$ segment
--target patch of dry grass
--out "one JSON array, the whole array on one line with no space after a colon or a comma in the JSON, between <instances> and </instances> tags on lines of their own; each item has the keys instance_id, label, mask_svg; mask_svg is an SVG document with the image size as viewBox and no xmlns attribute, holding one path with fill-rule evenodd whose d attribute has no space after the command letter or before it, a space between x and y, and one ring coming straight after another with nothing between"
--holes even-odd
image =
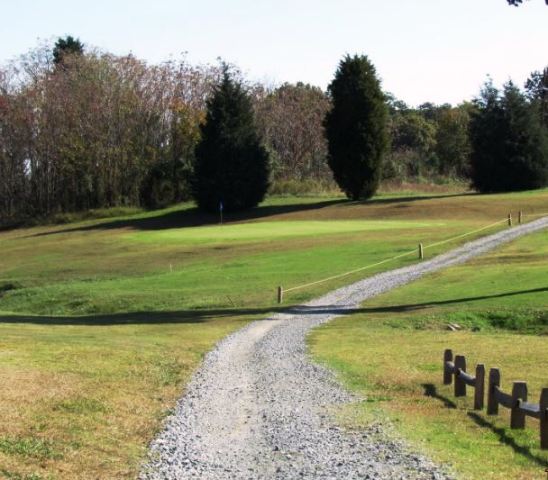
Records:
<instances>
[{"instance_id":1,"label":"patch of dry grass","mask_svg":"<svg viewBox=\"0 0 548 480\"><path fill-rule=\"evenodd\" d=\"M0 478L56 479L60 480L134 478L150 441L158 430L163 419L182 392L182 387L207 351L222 337L243 325L246 320L236 317L200 322L177 322L175 318L169 323L108 326L11 324L0 324L2 360L0 364L0 417Z\"/></svg>"}]
</instances>

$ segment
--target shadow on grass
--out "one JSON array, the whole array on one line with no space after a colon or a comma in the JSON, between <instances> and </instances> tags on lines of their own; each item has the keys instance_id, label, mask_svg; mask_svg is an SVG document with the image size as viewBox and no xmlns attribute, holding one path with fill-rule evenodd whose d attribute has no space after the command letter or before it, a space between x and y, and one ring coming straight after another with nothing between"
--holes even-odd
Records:
<instances>
[{"instance_id":1,"label":"shadow on grass","mask_svg":"<svg viewBox=\"0 0 548 480\"><path fill-rule=\"evenodd\" d=\"M445 300L441 301L427 302L414 304L396 305L381 307L368 307L359 309L359 313L396 313L407 312L435 306L447 305L491 299L522 295L524 294L541 293L548 291L548 287L542 287L533 289L507 292L495 294L472 297L468 297Z\"/></svg>"},{"instance_id":2,"label":"shadow on grass","mask_svg":"<svg viewBox=\"0 0 548 480\"><path fill-rule=\"evenodd\" d=\"M439 400L443 403L446 408L452 409L456 409L457 407L456 403L444 396L438 393L437 388L434 384L424 384L420 385L424 388L424 396L429 397Z\"/></svg>"},{"instance_id":3,"label":"shadow on grass","mask_svg":"<svg viewBox=\"0 0 548 480\"><path fill-rule=\"evenodd\" d=\"M479 426L484 428L488 428L497 435L499 441L504 444L510 447L518 454L523 456L542 467L548 467L548 461L541 457L532 453L530 447L519 445L513 437L509 435L507 429L495 426L492 422L490 422L475 412L468 412L468 416Z\"/></svg>"},{"instance_id":4,"label":"shadow on grass","mask_svg":"<svg viewBox=\"0 0 548 480\"><path fill-rule=\"evenodd\" d=\"M157 312L134 312L92 315L74 316L9 315L0 315L0 324L7 323L34 324L41 325L99 326L154 324L204 323L215 319L229 317L238 317L268 315L273 309L207 309L202 310L190 310Z\"/></svg>"},{"instance_id":5,"label":"shadow on grass","mask_svg":"<svg viewBox=\"0 0 548 480\"><path fill-rule=\"evenodd\" d=\"M75 316L16 315L0 315L0 323L13 323L45 325L98 326L145 324L203 323L220 318L235 317L259 317L269 321L271 316L278 313L311 315L318 314L325 314L335 312L335 307L327 308L322 307L290 306L282 307L242 308L193 309L176 311L133 312Z\"/></svg>"},{"instance_id":6,"label":"shadow on grass","mask_svg":"<svg viewBox=\"0 0 548 480\"><path fill-rule=\"evenodd\" d=\"M102 230L128 228L139 230L163 230L177 228L217 225L219 220L218 215L205 213L196 208L171 211L144 218L131 218L109 221L100 221L91 225L79 227L63 228L57 230L35 234L31 237L45 236L60 233L81 232L96 230ZM344 198L327 200L311 203L302 203L286 205L269 205L259 206L253 209L241 212L225 213L225 221L233 223L255 220L279 215L317 210L323 208L340 204L350 205L380 205L401 203L403 207L405 203L423 200L433 200L463 196L476 195L476 193L456 193L458 194L428 195L386 198L375 198L363 201L350 201Z\"/></svg>"},{"instance_id":7,"label":"shadow on grass","mask_svg":"<svg viewBox=\"0 0 548 480\"><path fill-rule=\"evenodd\" d=\"M44 325L79 325L86 326L146 324L193 323L201 323L220 318L233 317L255 317L269 320L270 316L281 313L292 315L344 315L354 313L360 310L333 305L316 306L312 307L301 305L289 305L285 306L269 306L257 308L240 308L236 307L230 308L194 309L171 311L127 312L121 313L66 316L31 315L20 314L0 315L0 323L24 323Z\"/></svg>"},{"instance_id":8,"label":"shadow on grass","mask_svg":"<svg viewBox=\"0 0 548 480\"><path fill-rule=\"evenodd\" d=\"M548 461L532 453L529 447L518 444L505 428L501 428L496 426L477 413L473 412L467 412L468 417L472 419L477 425L483 428L488 428L497 435L500 442L512 448L517 454L521 455L543 467L548 467ZM455 402L437 392L437 387L433 384L422 384L425 396L436 399L442 402L446 408L454 409L458 408Z\"/></svg>"},{"instance_id":9,"label":"shadow on grass","mask_svg":"<svg viewBox=\"0 0 548 480\"><path fill-rule=\"evenodd\" d=\"M374 198L366 200L350 202L349 204L355 204L359 205L364 204L391 204L402 203L402 204L415 201L430 200L436 200L448 198L463 197L481 195L480 193L474 192L460 192L462 193L441 194L423 195L399 197L398 196L387 198Z\"/></svg>"},{"instance_id":10,"label":"shadow on grass","mask_svg":"<svg viewBox=\"0 0 548 480\"><path fill-rule=\"evenodd\" d=\"M283 313L291 315L304 315L308 316L321 315L330 316L334 315L341 316L356 314L391 312L403 312L430 306L467 302L490 298L498 298L509 296L532 293L539 293L548 291L548 287L510 292L495 295L457 299L420 304L392 306L388 307L358 308L342 305L330 305L308 306L304 305L270 306L255 308L237 308L192 309L176 311L125 312L120 313L74 316L8 315L0 315L0 323L24 323L60 325L112 325L137 324L188 323L197 323L209 321L216 318L253 316L254 317L268 316L272 314Z\"/></svg>"},{"instance_id":11,"label":"shadow on grass","mask_svg":"<svg viewBox=\"0 0 548 480\"><path fill-rule=\"evenodd\" d=\"M103 221L85 226L60 229L48 232L39 233L31 236L36 237L62 233L129 228L136 230L146 230L150 231L213 225L218 225L219 219L217 214L204 213L194 206L194 208L171 211L144 218L131 218L109 221ZM225 213L224 218L225 222L242 222L290 213L315 210L341 203L346 203L345 198L318 202L277 206L273 205L259 206L253 209L241 212Z\"/></svg>"}]
</instances>

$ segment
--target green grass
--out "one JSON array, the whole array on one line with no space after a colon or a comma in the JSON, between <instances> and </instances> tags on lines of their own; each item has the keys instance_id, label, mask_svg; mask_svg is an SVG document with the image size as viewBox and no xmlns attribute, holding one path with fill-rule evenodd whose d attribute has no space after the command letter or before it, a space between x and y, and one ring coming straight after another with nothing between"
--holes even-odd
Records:
<instances>
[{"instance_id":1,"label":"green grass","mask_svg":"<svg viewBox=\"0 0 548 480\"><path fill-rule=\"evenodd\" d=\"M9 455L19 455L25 457L31 457L44 460L45 459L57 459L63 457L53 450L51 442L42 439L32 438L4 438L0 439L0 452Z\"/></svg>"},{"instance_id":2,"label":"green grass","mask_svg":"<svg viewBox=\"0 0 548 480\"><path fill-rule=\"evenodd\" d=\"M0 233L0 285L10 283L13 288L0 294L0 312L42 315L93 315L129 312L172 311L204 309L266 309L274 307L276 286L281 285L287 288L344 272L415 249L418 242L432 243L482 226L505 217L508 211L522 209L527 212L536 212L548 209L548 190L505 195L383 196L371 202L344 202L339 199L289 198L273 198L249 214L229 216L227 225L219 226L215 217L201 215L188 205L116 219L96 220L61 227L44 227ZM356 276L320 285L312 289L290 295L289 301L299 302L360 277ZM412 256L377 269L407 264L414 260ZM430 256L449 248L451 244L426 251Z\"/></svg>"},{"instance_id":3,"label":"green grass","mask_svg":"<svg viewBox=\"0 0 548 480\"><path fill-rule=\"evenodd\" d=\"M548 233L542 232L524 238L469 263L440 272L366 302L358 312L337 320L314 331L309 340L315 359L337 370L345 383L368 399L340 412L341 422L354 426L363 426L383 418L390 418L402 435L438 460L451 464L462 477L472 479L545 478L544 470L548 465L548 453L539 449L538 421L530 418L525 431L510 430L507 411L495 418L472 410L471 394L465 399L454 399L451 387L442 385L442 357L444 349L451 348L454 352L466 355L470 370L477 363L485 363L487 368L497 366L501 369L504 390L510 391L513 380L527 380L531 402L538 402L541 387L548 387L546 336L548 332L548 272L546 266L548 255ZM447 329L447 323L458 323L464 330L454 333Z\"/></svg>"},{"instance_id":4,"label":"green grass","mask_svg":"<svg viewBox=\"0 0 548 480\"><path fill-rule=\"evenodd\" d=\"M544 212L548 210L548 190L504 195L385 194L369 202L345 202L339 197L271 198L251 212L226 216L227 224L219 227L216 216L201 215L189 203L156 212L145 212L54 226L44 226L0 232L0 385L0 411L4 413L0 428L0 470L6 478L83 479L110 478L134 478L147 447L205 353L221 338L251 320L262 317L277 308L275 288L280 284L287 288L344 272L416 248L418 242L429 243L459 234L505 217L508 211ZM373 272L417 261L415 255L364 272L286 295L287 304L303 301ZM55 455L38 457L29 448L18 451L14 446L29 439L46 444ZM452 247L459 242L426 251L429 256Z\"/></svg>"},{"instance_id":5,"label":"green grass","mask_svg":"<svg viewBox=\"0 0 548 480\"><path fill-rule=\"evenodd\" d=\"M291 221L277 221L274 229L272 222L259 222L199 227L188 229L175 229L152 234L139 232L129 238L149 244L165 243L183 245L226 245L227 241L232 245L259 241L264 242L272 242L278 240L287 240L304 237L331 235L342 235L389 230L442 227L446 226L446 222L423 222L394 220L390 221L372 220L335 220L331 222L307 220L297 222Z\"/></svg>"}]
</instances>

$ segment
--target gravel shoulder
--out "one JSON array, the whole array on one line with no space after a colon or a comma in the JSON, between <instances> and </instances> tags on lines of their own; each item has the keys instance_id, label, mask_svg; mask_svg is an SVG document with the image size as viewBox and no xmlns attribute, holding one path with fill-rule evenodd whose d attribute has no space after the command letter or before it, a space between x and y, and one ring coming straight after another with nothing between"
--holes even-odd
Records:
<instances>
[{"instance_id":1,"label":"gravel shoulder","mask_svg":"<svg viewBox=\"0 0 548 480\"><path fill-rule=\"evenodd\" d=\"M338 428L329 414L330 407L357 400L342 388L330 372L311 362L306 349L306 334L313 328L359 306L364 300L419 278L424 275L468 260L516 238L548 227L548 216L471 242L438 257L407 267L385 272L333 291L302 306L251 324L221 341L213 351L209 353L189 384L173 415L167 419L164 429L151 445L148 463L143 466L139 479L146 480L200 478L211 479L449 479L450 475L423 456L411 452L402 442L393 440L385 426L377 425L365 431L348 431Z\"/></svg>"}]
</instances>

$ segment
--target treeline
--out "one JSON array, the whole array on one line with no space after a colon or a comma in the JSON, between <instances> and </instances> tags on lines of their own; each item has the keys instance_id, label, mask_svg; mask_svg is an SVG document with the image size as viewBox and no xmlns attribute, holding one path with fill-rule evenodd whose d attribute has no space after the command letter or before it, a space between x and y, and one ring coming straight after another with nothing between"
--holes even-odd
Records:
<instances>
[{"instance_id":1,"label":"treeline","mask_svg":"<svg viewBox=\"0 0 548 480\"><path fill-rule=\"evenodd\" d=\"M206 103L223 77L223 65L193 65L183 59L152 66L132 56L117 56L84 47L79 41L67 36L53 46L45 44L0 69L0 221L5 224L28 217L45 216L60 212L117 206L142 206L156 208L190 198L195 149L200 137L200 127L206 119ZM322 122L329 105L326 95L318 88L301 84L267 88L259 84L246 84L253 106L259 132L270 153L273 180L330 180ZM230 68L237 81L244 81L236 68Z\"/></svg>"},{"instance_id":2,"label":"treeline","mask_svg":"<svg viewBox=\"0 0 548 480\"><path fill-rule=\"evenodd\" d=\"M334 92L301 83L272 86L246 82L236 68L223 65L193 65L183 59L152 66L132 56L118 56L85 47L78 40L68 37L53 45L43 45L0 69L0 223L7 224L31 217L48 216L55 213L118 206L161 207L196 196L196 151L204 132L209 103L228 75L249 99L253 119L244 116L265 149L269 165L271 191L279 192L335 186L326 132L326 119L333 110ZM470 181L478 189L488 191L546 185L546 163L545 142L548 113L548 75L546 71L533 73L523 93L510 83L500 92L488 84L476 100L458 106L425 104L413 109L388 94L381 93L386 115L381 115L383 145L375 180L402 181ZM479 174L489 177L491 171L505 178L520 164L522 183L491 185L476 179Z\"/></svg>"},{"instance_id":3,"label":"treeline","mask_svg":"<svg viewBox=\"0 0 548 480\"><path fill-rule=\"evenodd\" d=\"M67 52L64 56L44 45L0 71L0 214L5 221L26 216L48 215L55 212L124 205L155 204L154 197L165 195L175 201L187 195L185 176L190 164L198 134L198 126L204 116L205 102L221 74L217 67L195 67L183 60L151 66L131 56L120 57L95 51ZM181 179L179 184L168 186L169 192L162 192L168 183L153 182L151 177L165 177Z\"/></svg>"},{"instance_id":4,"label":"treeline","mask_svg":"<svg viewBox=\"0 0 548 480\"><path fill-rule=\"evenodd\" d=\"M421 105L417 108L412 108L388 94L389 118L388 126L391 142L383 167L383 178L388 180L441 182L455 180L466 180L470 174L470 161L471 147L468 132L471 114L474 109L473 104L467 103L454 107L448 104L438 105L427 103Z\"/></svg>"}]
</instances>

